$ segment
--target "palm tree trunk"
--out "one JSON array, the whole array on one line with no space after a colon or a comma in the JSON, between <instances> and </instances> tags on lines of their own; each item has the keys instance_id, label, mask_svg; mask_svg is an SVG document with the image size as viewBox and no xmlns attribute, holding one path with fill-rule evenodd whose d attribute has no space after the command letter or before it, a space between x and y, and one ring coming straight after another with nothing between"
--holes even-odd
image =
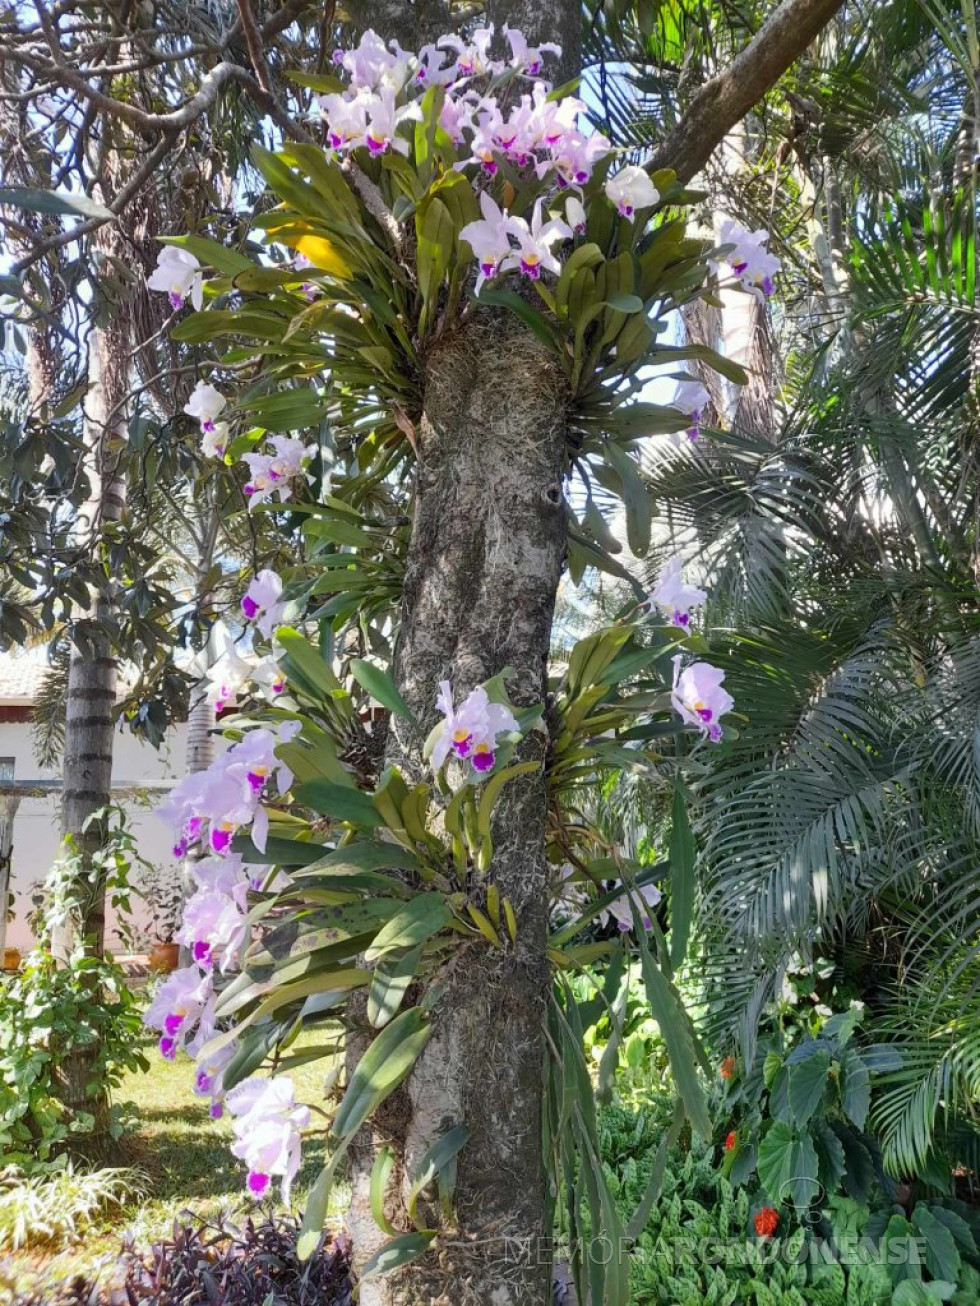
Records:
<instances>
[{"instance_id":1,"label":"palm tree trunk","mask_svg":"<svg viewBox=\"0 0 980 1306\"><path fill-rule=\"evenodd\" d=\"M62 800L62 840L65 854L79 856L83 873L88 874L92 858L105 841L105 822L93 817L110 803L117 665L106 629L112 613L114 576L99 565L100 543L106 528L121 520L125 503L125 483L118 470L120 446L127 440L125 413L130 374L128 316L122 311L109 325L93 330L90 347L89 386L85 408L85 467L91 490L78 524L89 540L98 581L92 586L88 607L75 611L67 691ZM104 887L87 895L82 918L66 923L53 943L55 955L64 959L81 943L95 957L104 951L105 908Z\"/></svg>"}]
</instances>

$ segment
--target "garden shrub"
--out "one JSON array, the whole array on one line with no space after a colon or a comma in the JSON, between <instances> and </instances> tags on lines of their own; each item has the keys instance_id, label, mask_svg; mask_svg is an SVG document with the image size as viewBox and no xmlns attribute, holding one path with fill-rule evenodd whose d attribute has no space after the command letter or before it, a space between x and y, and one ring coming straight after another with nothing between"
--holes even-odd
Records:
<instances>
[{"instance_id":1,"label":"garden shrub","mask_svg":"<svg viewBox=\"0 0 980 1306\"><path fill-rule=\"evenodd\" d=\"M148 1063L139 1046L143 1036L138 999L129 991L122 968L110 961L77 954L64 965L57 964L49 952L40 949L30 954L21 973L3 984L0 1006L0 1154L5 1164L28 1168L35 1162L47 1162L70 1146L98 1137L118 1138L127 1126L127 1107L114 1103L100 1121L87 1106L118 1086L125 1070L147 1070ZM72 1104L69 1099L66 1068L82 1059L86 1067L85 1102Z\"/></svg>"}]
</instances>

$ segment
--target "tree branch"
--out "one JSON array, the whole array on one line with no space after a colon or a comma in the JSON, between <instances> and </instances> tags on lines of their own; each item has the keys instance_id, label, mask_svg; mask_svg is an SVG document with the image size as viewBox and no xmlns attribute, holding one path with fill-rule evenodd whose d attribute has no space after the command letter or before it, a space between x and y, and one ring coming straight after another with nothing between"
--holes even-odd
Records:
<instances>
[{"instance_id":1,"label":"tree branch","mask_svg":"<svg viewBox=\"0 0 980 1306\"><path fill-rule=\"evenodd\" d=\"M695 96L684 118L656 149L648 165L649 169L672 168L682 183L691 180L707 162L715 148L725 136L768 91L803 52L842 5L843 0L784 0L747 45L723 71L704 84Z\"/></svg>"}]
</instances>

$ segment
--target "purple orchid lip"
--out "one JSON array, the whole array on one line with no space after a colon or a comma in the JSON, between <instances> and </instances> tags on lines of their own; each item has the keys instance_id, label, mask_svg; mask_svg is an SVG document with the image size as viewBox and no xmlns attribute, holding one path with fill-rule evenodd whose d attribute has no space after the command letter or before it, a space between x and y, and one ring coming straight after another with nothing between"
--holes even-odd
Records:
<instances>
[{"instance_id":1,"label":"purple orchid lip","mask_svg":"<svg viewBox=\"0 0 980 1306\"><path fill-rule=\"evenodd\" d=\"M214 419L207 418L202 421L202 431L209 433L214 433L215 429L216 429Z\"/></svg>"},{"instance_id":2,"label":"purple orchid lip","mask_svg":"<svg viewBox=\"0 0 980 1306\"><path fill-rule=\"evenodd\" d=\"M521 270L524 275L530 279L535 281L540 279L541 273L540 263L527 263L522 257L521 262Z\"/></svg>"},{"instance_id":3,"label":"purple orchid lip","mask_svg":"<svg viewBox=\"0 0 980 1306\"><path fill-rule=\"evenodd\" d=\"M461 758L465 758L469 756L472 746L472 734L468 734L466 737L460 740L453 740L452 747L457 756Z\"/></svg>"},{"instance_id":4,"label":"purple orchid lip","mask_svg":"<svg viewBox=\"0 0 980 1306\"><path fill-rule=\"evenodd\" d=\"M696 711L698 716L706 723L711 721L713 716L712 710L708 708L698 708Z\"/></svg>"},{"instance_id":5,"label":"purple orchid lip","mask_svg":"<svg viewBox=\"0 0 980 1306\"><path fill-rule=\"evenodd\" d=\"M495 754L490 751L480 751L473 754L471 759L473 767L478 771L483 772L493 769L495 762Z\"/></svg>"},{"instance_id":6,"label":"purple orchid lip","mask_svg":"<svg viewBox=\"0 0 980 1306\"><path fill-rule=\"evenodd\" d=\"M492 160L484 160L481 164L481 168L484 174L488 176L495 176L499 167L496 162Z\"/></svg>"},{"instance_id":7,"label":"purple orchid lip","mask_svg":"<svg viewBox=\"0 0 980 1306\"><path fill-rule=\"evenodd\" d=\"M176 1013L170 1013L165 1017L164 1026L165 1035L172 1037L177 1034L184 1022L186 1016Z\"/></svg>"},{"instance_id":8,"label":"purple orchid lip","mask_svg":"<svg viewBox=\"0 0 980 1306\"><path fill-rule=\"evenodd\" d=\"M195 1081L195 1089L201 1095L210 1093L212 1084L212 1077L208 1075L203 1071L199 1071L196 1076Z\"/></svg>"},{"instance_id":9,"label":"purple orchid lip","mask_svg":"<svg viewBox=\"0 0 980 1306\"><path fill-rule=\"evenodd\" d=\"M747 268L748 264L744 262L731 264L732 269L737 275L741 275Z\"/></svg>"},{"instance_id":10,"label":"purple orchid lip","mask_svg":"<svg viewBox=\"0 0 980 1306\"><path fill-rule=\"evenodd\" d=\"M257 793L261 792L264 787L266 778L265 774L249 771L247 774L247 778L250 788Z\"/></svg>"},{"instance_id":11,"label":"purple orchid lip","mask_svg":"<svg viewBox=\"0 0 980 1306\"><path fill-rule=\"evenodd\" d=\"M271 467L268 472L268 477L270 481L274 482L282 479L282 474Z\"/></svg>"},{"instance_id":12,"label":"purple orchid lip","mask_svg":"<svg viewBox=\"0 0 980 1306\"><path fill-rule=\"evenodd\" d=\"M762 289L764 294L768 296L772 295L774 291L774 285L771 276L765 276L762 282Z\"/></svg>"},{"instance_id":13,"label":"purple orchid lip","mask_svg":"<svg viewBox=\"0 0 980 1306\"><path fill-rule=\"evenodd\" d=\"M331 57L333 65L342 65L344 57L344 50L340 48L335 48L332 53Z\"/></svg>"},{"instance_id":14,"label":"purple orchid lip","mask_svg":"<svg viewBox=\"0 0 980 1306\"><path fill-rule=\"evenodd\" d=\"M484 276L489 278L495 275L497 269L497 265L495 261L480 262L480 269Z\"/></svg>"},{"instance_id":15,"label":"purple orchid lip","mask_svg":"<svg viewBox=\"0 0 980 1306\"><path fill-rule=\"evenodd\" d=\"M227 830L213 829L210 835L210 841L212 849L215 853L221 853L227 850L230 845L232 836L231 831Z\"/></svg>"},{"instance_id":16,"label":"purple orchid lip","mask_svg":"<svg viewBox=\"0 0 980 1306\"><path fill-rule=\"evenodd\" d=\"M543 66L541 60L532 60L526 67L526 72L528 76L537 76Z\"/></svg>"},{"instance_id":17,"label":"purple orchid lip","mask_svg":"<svg viewBox=\"0 0 980 1306\"><path fill-rule=\"evenodd\" d=\"M209 1111L209 1115L212 1120L218 1120L223 1116L224 1110L221 1102L213 1102L210 1107Z\"/></svg>"},{"instance_id":18,"label":"purple orchid lip","mask_svg":"<svg viewBox=\"0 0 980 1306\"><path fill-rule=\"evenodd\" d=\"M341 149L346 143L346 139L342 133L330 132L328 135L329 144L334 149Z\"/></svg>"},{"instance_id":19,"label":"purple orchid lip","mask_svg":"<svg viewBox=\"0 0 980 1306\"><path fill-rule=\"evenodd\" d=\"M213 964L213 960L211 947L209 943L205 941L199 941L194 944L192 952L195 962L209 969Z\"/></svg>"},{"instance_id":20,"label":"purple orchid lip","mask_svg":"<svg viewBox=\"0 0 980 1306\"><path fill-rule=\"evenodd\" d=\"M369 151L372 156L378 156L386 151L389 142L385 139L379 139L367 134L366 141Z\"/></svg>"},{"instance_id":21,"label":"purple orchid lip","mask_svg":"<svg viewBox=\"0 0 980 1306\"><path fill-rule=\"evenodd\" d=\"M684 612L675 609L672 618L674 624L686 628L690 622L690 615L688 612Z\"/></svg>"},{"instance_id":22,"label":"purple orchid lip","mask_svg":"<svg viewBox=\"0 0 980 1306\"><path fill-rule=\"evenodd\" d=\"M624 217L628 218L633 216L634 210L633 206L624 201L619 204L619 214Z\"/></svg>"},{"instance_id":23,"label":"purple orchid lip","mask_svg":"<svg viewBox=\"0 0 980 1306\"><path fill-rule=\"evenodd\" d=\"M250 1192L257 1197L261 1197L268 1190L270 1183L270 1176L264 1173L252 1171L248 1176L247 1185Z\"/></svg>"},{"instance_id":24,"label":"purple orchid lip","mask_svg":"<svg viewBox=\"0 0 980 1306\"><path fill-rule=\"evenodd\" d=\"M241 600L241 607L243 612L247 619L251 620L255 618L259 611L259 606L253 599L246 594Z\"/></svg>"},{"instance_id":25,"label":"purple orchid lip","mask_svg":"<svg viewBox=\"0 0 980 1306\"><path fill-rule=\"evenodd\" d=\"M182 307L184 300L182 294L176 291L171 291L168 296L171 307L176 310Z\"/></svg>"},{"instance_id":26,"label":"purple orchid lip","mask_svg":"<svg viewBox=\"0 0 980 1306\"><path fill-rule=\"evenodd\" d=\"M158 1046L161 1056L165 1059L171 1061L176 1058L176 1042L174 1038L164 1037L160 1039Z\"/></svg>"},{"instance_id":27,"label":"purple orchid lip","mask_svg":"<svg viewBox=\"0 0 980 1306\"><path fill-rule=\"evenodd\" d=\"M286 685L285 678L280 678L271 682L270 688L273 693L278 694L284 692Z\"/></svg>"},{"instance_id":28,"label":"purple orchid lip","mask_svg":"<svg viewBox=\"0 0 980 1306\"><path fill-rule=\"evenodd\" d=\"M719 742L723 736L723 731L720 724L717 723L712 725L709 731L709 739L713 742Z\"/></svg>"},{"instance_id":29,"label":"purple orchid lip","mask_svg":"<svg viewBox=\"0 0 980 1306\"><path fill-rule=\"evenodd\" d=\"M185 857L189 846L187 838L182 838L174 844L172 849L173 855L176 859L181 859Z\"/></svg>"}]
</instances>

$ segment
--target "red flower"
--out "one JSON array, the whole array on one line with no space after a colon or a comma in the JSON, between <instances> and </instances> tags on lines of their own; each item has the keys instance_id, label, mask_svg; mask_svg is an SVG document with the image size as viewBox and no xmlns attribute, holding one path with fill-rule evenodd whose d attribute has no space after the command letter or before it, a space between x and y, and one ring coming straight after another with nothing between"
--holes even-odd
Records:
<instances>
[{"instance_id":1,"label":"red flower","mask_svg":"<svg viewBox=\"0 0 980 1306\"><path fill-rule=\"evenodd\" d=\"M734 1076L735 1068L735 1057L729 1056L722 1061L720 1069L720 1074L723 1079L729 1080Z\"/></svg>"},{"instance_id":2,"label":"red flower","mask_svg":"<svg viewBox=\"0 0 980 1306\"><path fill-rule=\"evenodd\" d=\"M754 1224L757 1235L762 1238L769 1237L775 1234L780 1220L779 1214L774 1208L763 1206L755 1216Z\"/></svg>"},{"instance_id":3,"label":"red flower","mask_svg":"<svg viewBox=\"0 0 980 1306\"><path fill-rule=\"evenodd\" d=\"M727 1136L724 1143L724 1147L726 1151L730 1151L735 1148L737 1141L737 1136L736 1131L732 1130Z\"/></svg>"}]
</instances>

